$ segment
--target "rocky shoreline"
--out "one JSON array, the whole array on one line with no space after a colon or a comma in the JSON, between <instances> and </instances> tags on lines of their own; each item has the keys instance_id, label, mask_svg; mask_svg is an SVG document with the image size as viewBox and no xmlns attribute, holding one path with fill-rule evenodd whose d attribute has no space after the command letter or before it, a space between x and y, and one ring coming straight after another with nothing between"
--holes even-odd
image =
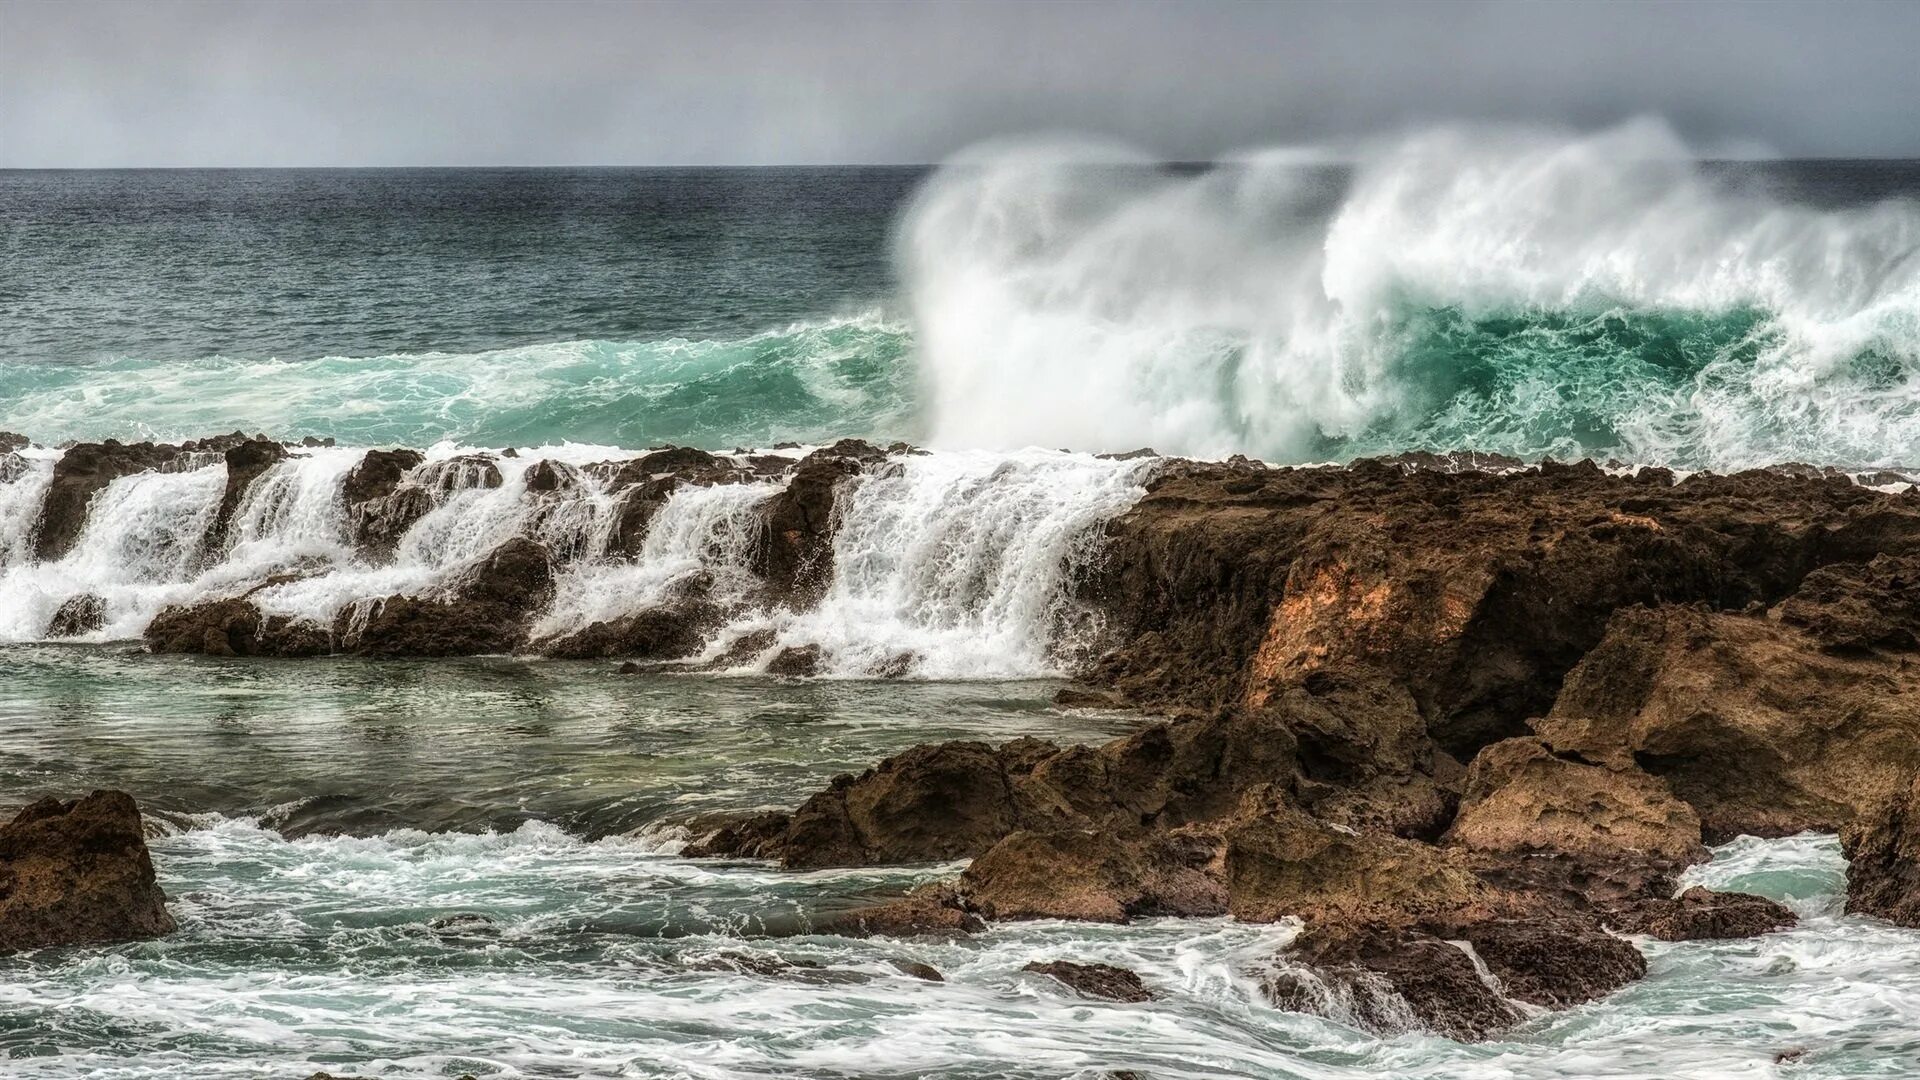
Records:
<instances>
[{"instance_id":1,"label":"rocky shoreline","mask_svg":"<svg viewBox=\"0 0 1920 1080\"><path fill-rule=\"evenodd\" d=\"M1258 975L1272 1001L1388 1033L1416 1026L1466 1040L1499 1034L1538 1012L1593 1001L1643 976L1646 962L1626 934L1676 941L1753 936L1794 924L1789 910L1761 897L1680 887L1680 874L1734 836L1838 831L1850 863L1847 910L1920 927L1920 497L1798 467L1716 476L1427 455L1322 469L1142 458L1143 496L1104 525L1091 558L1074 567L1058 617L1090 632L1071 660L1080 682L1061 702L1137 709L1159 718L1106 745L1063 747L1039 740L925 744L835 781L797 807L691 821L687 857L768 859L792 870L968 861L957 877L841 918L835 929L857 934L969 934L994 921L1059 918L1119 923L1160 914L1303 923L1301 934ZM374 596L322 626L262 610L254 592L314 571L301 567L158 613L144 631L150 650L229 656L439 656L508 653L627 661L635 671L732 666L774 643L738 640L714 657L710 636L742 604L805 612L831 580L837 502L851 478L884 472L914 449L846 441L806 453L717 455L678 447L584 467L541 461L523 479L534 519L587 474L610 499L609 551L634 556L668 496L687 488L782 480L753 511L752 596L723 596L696 573L653 605L552 637L534 629L569 553L526 535L493 547L429 594ZM54 465L31 541L40 558L57 558L83 532L88 501L120 475L225 462L228 484L206 526L214 551L251 483L299 448L238 434L185 445L72 447ZM405 450L367 452L339 489L355 551L376 562L449 491L500 485L499 454L429 460ZM120 845L127 917L106 940L165 932L142 846ZM0 836L0 864L50 882L10 836L56 814L37 805ZM1046 973L1129 996L1154 992L1112 969ZM76 596L55 614L52 637L98 627L97 605ZM770 675L813 674L820 649L788 646L761 664ZM24 930L0 899L0 939Z\"/></svg>"}]
</instances>

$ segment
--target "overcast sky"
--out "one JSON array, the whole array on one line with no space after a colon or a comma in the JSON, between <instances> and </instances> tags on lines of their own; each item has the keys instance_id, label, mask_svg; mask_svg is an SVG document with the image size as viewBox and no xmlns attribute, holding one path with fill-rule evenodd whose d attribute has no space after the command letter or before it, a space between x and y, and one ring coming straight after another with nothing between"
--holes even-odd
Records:
<instances>
[{"instance_id":1,"label":"overcast sky","mask_svg":"<svg viewBox=\"0 0 1920 1080\"><path fill-rule=\"evenodd\" d=\"M1199 159L1246 147L1384 132L1435 119L1528 120L1587 127L1652 112L1714 152L1760 146L1794 156L1920 156L1920 3L1508 3L1408 0L1362 3L797 2L624 3L589 0L0 0L0 166L831 163L932 162L980 138L1061 129L1117 136L1170 158Z\"/></svg>"}]
</instances>

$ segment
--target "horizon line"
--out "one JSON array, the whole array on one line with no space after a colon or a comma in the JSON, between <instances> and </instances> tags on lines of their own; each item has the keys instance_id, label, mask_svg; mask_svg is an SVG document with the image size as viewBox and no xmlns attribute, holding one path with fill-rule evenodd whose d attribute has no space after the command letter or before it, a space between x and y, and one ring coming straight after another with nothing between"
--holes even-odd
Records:
<instances>
[{"instance_id":1,"label":"horizon line","mask_svg":"<svg viewBox=\"0 0 1920 1080\"><path fill-rule=\"evenodd\" d=\"M558 169L599 170L838 169L935 169L950 162L762 163L682 163L660 164L613 163L456 164L133 165L0 165L0 173L47 172L293 171L441 170L553 170ZM1920 154L1898 155L1771 156L1767 157L1703 157L1691 159L1697 164L1838 163L1868 163L1883 164L1920 163ZM1217 159L1166 159L1138 164L1173 167L1223 166L1242 163L1238 158ZM1311 166L1336 166L1357 164L1352 160L1323 160L1300 163Z\"/></svg>"}]
</instances>

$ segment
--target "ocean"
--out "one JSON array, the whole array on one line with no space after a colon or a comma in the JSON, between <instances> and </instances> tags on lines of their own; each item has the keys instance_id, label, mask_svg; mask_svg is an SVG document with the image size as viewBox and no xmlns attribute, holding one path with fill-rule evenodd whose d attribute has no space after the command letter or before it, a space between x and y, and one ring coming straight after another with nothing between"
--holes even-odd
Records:
<instances>
[{"instance_id":1,"label":"ocean","mask_svg":"<svg viewBox=\"0 0 1920 1080\"><path fill-rule=\"evenodd\" d=\"M0 1074L25 1080L296 1080L318 1070L369 1077L1099 1078L1121 1069L1161 1078L1905 1077L1920 1059L1920 934L1841 914L1844 865L1832 836L1733 841L1691 878L1781 899L1803 916L1797 929L1749 940L1648 945L1650 977L1603 1001L1534 1019L1500 1041L1468 1045L1416 1033L1385 1038L1264 1004L1257 971L1293 930L1217 920L1006 924L957 943L848 938L812 931L816 920L956 867L781 873L759 864L681 860L672 821L702 811L794 804L830 779L921 741L1028 736L1091 744L1135 729L1138 716L1051 704L1080 642L1062 591L1093 530L1139 495L1143 464L1093 455L1134 449L1303 463L1418 450L1472 450L1722 471L1790 460L1864 471L1920 465L1920 162L1692 163L1659 132L1633 126L1587 140L1483 142L1442 130L1382 145L1339 165L1288 151L1172 168L1083 145L1002 145L939 168L0 171L0 427L35 439L0 485L0 805L112 785L134 793L155 823L154 859L183 931L158 941L0 957ZM823 648L825 678L795 682L758 673L617 676L608 663L489 657L448 661L228 660L145 654L134 640L155 611L296 565L339 569L259 593L265 610L326 620L368 596L427 587L507 536L529 535L574 552L544 626L556 633L657 598L685 573L735 574L757 485L684 490L660 512L637 559L605 551L606 500L588 485L566 513L535 521L523 499L532 463L608 461L666 442L727 451L850 436L931 448L858 489L836 538L835 577L817 611L746 613L730 631ZM125 477L103 491L72 553L38 562L26 541L62 442L188 438L235 430L337 441L276 466L252 488L226 548L201 548L225 464ZM361 565L342 539L337 487L365 447L420 446L434 462L511 447L499 486L455 490L403 539L393 564ZM1057 995L1021 967L1093 951L1169 992L1141 1007ZM81 592L105 598L103 626L72 641L45 640L52 612ZM903 978L898 960L932 963L946 982Z\"/></svg>"}]
</instances>

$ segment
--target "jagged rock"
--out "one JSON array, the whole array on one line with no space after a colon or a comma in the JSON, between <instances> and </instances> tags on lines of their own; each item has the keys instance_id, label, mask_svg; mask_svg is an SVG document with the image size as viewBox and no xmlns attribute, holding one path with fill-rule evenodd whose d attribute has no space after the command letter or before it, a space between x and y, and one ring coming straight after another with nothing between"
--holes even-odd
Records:
<instances>
[{"instance_id":1,"label":"jagged rock","mask_svg":"<svg viewBox=\"0 0 1920 1080\"><path fill-rule=\"evenodd\" d=\"M1021 818L1008 795L1008 773L1029 773L1036 758L1054 752L1054 746L1034 740L1020 740L998 749L974 741L916 747L886 760L859 777L842 775L795 811L781 851L783 866L801 868L938 861L978 855L1015 828Z\"/></svg>"},{"instance_id":2,"label":"jagged rock","mask_svg":"<svg viewBox=\"0 0 1920 1080\"><path fill-rule=\"evenodd\" d=\"M253 602L241 596L166 607L151 620L142 635L150 652L196 654L220 657L266 656L287 658L329 655L334 649L333 638L326 626L281 615L265 616Z\"/></svg>"},{"instance_id":3,"label":"jagged rock","mask_svg":"<svg viewBox=\"0 0 1920 1080\"><path fill-rule=\"evenodd\" d=\"M568 464L547 459L543 459L529 466L523 475L526 490L533 493L545 493L572 489L578 485L578 470Z\"/></svg>"},{"instance_id":4,"label":"jagged rock","mask_svg":"<svg viewBox=\"0 0 1920 1080\"><path fill-rule=\"evenodd\" d=\"M1781 603L1777 610L1781 623L1802 628L1826 650L1844 653L1883 649L1920 651L1920 557L1880 555L1867 564L1853 563L1824 567L1808 575L1796 592Z\"/></svg>"},{"instance_id":5,"label":"jagged rock","mask_svg":"<svg viewBox=\"0 0 1920 1080\"><path fill-rule=\"evenodd\" d=\"M1848 860L1846 910L1851 913L1876 916L1902 926L1920 928L1920 774L1913 775L1905 786L1853 821L1841 833L1842 848Z\"/></svg>"},{"instance_id":6,"label":"jagged rock","mask_svg":"<svg viewBox=\"0 0 1920 1080\"><path fill-rule=\"evenodd\" d=\"M700 653L709 636L725 622L726 610L709 598L713 579L704 573L689 576L669 590L658 605L624 616L598 622L568 634L535 643L534 648L543 655L564 659L624 657L658 661L678 659Z\"/></svg>"},{"instance_id":7,"label":"jagged rock","mask_svg":"<svg viewBox=\"0 0 1920 1080\"><path fill-rule=\"evenodd\" d=\"M594 623L578 631L537 644L536 648L541 654L558 659L581 659L615 657L630 657L648 660L670 660L689 656L700 651L708 634L723 621L724 614L713 605L694 603L651 608L629 615Z\"/></svg>"},{"instance_id":8,"label":"jagged rock","mask_svg":"<svg viewBox=\"0 0 1920 1080\"><path fill-rule=\"evenodd\" d=\"M506 541L461 574L441 596L391 596L375 602L363 621L351 608L339 614L332 632L340 651L378 657L468 656L510 652L524 644L531 619L552 599L554 584L552 561L545 547L522 536Z\"/></svg>"},{"instance_id":9,"label":"jagged rock","mask_svg":"<svg viewBox=\"0 0 1920 1080\"><path fill-rule=\"evenodd\" d=\"M817 674L823 655L821 647L815 643L810 645L784 648L767 663L765 670L767 674L784 677L811 677Z\"/></svg>"},{"instance_id":10,"label":"jagged rock","mask_svg":"<svg viewBox=\"0 0 1920 1080\"><path fill-rule=\"evenodd\" d=\"M1604 638L1569 676L1552 710L1533 725L1552 750L1618 769L1640 769L1662 779L1699 813L1709 843L1744 833L1774 837L1810 829L1833 831L1886 798L1920 767L1920 667L1907 656L1879 652L1834 654L1805 632L1769 618L1669 607L1625 610L1614 617Z\"/></svg>"},{"instance_id":11,"label":"jagged rock","mask_svg":"<svg viewBox=\"0 0 1920 1080\"><path fill-rule=\"evenodd\" d=\"M810 454L796 465L785 487L764 501L760 509L768 540L757 550L753 569L766 582L771 596L798 610L815 604L831 579L833 509L839 486L888 456L887 452L859 440L843 440Z\"/></svg>"},{"instance_id":12,"label":"jagged rock","mask_svg":"<svg viewBox=\"0 0 1920 1080\"><path fill-rule=\"evenodd\" d=\"M1459 927L1428 927L1467 940L1509 997L1538 1006L1559 1009L1599 999L1644 976L1648 967L1642 954L1630 943L1611 935L1590 921L1564 917L1504 918L1496 917L1469 922Z\"/></svg>"},{"instance_id":13,"label":"jagged rock","mask_svg":"<svg viewBox=\"0 0 1920 1080\"><path fill-rule=\"evenodd\" d=\"M232 518L241 504L247 490L256 479L289 455L283 444L274 441L249 439L226 449L224 455L227 468L227 477L221 500L206 532L206 550L214 552L221 551L226 543Z\"/></svg>"},{"instance_id":14,"label":"jagged rock","mask_svg":"<svg viewBox=\"0 0 1920 1080\"><path fill-rule=\"evenodd\" d=\"M118 791L97 791L83 799L65 802L47 797L26 808L0 831L0 953L58 945L120 941L163 936L176 928L156 880L138 808L131 797Z\"/></svg>"},{"instance_id":15,"label":"jagged rock","mask_svg":"<svg viewBox=\"0 0 1920 1080\"><path fill-rule=\"evenodd\" d=\"M147 443L124 445L112 439L99 443L81 443L68 448L55 463L33 534L33 556L40 561L54 561L68 554L84 530L89 504L97 493L119 477L160 468L174 462L182 452L180 447Z\"/></svg>"},{"instance_id":16,"label":"jagged rock","mask_svg":"<svg viewBox=\"0 0 1920 1080\"><path fill-rule=\"evenodd\" d=\"M1715 940L1751 937L1793 927L1798 917L1787 907L1764 897L1739 893L1723 893L1695 885L1674 899L1651 899L1638 902L1608 920L1623 932L1647 934L1665 941Z\"/></svg>"},{"instance_id":17,"label":"jagged rock","mask_svg":"<svg viewBox=\"0 0 1920 1080\"><path fill-rule=\"evenodd\" d=\"M902 973L924 981L935 982L945 982L945 976L931 965L921 962L895 958L889 962Z\"/></svg>"},{"instance_id":18,"label":"jagged rock","mask_svg":"<svg viewBox=\"0 0 1920 1080\"><path fill-rule=\"evenodd\" d=\"M756 811L745 813L721 815L688 823L689 831L694 837L680 853L687 858L720 857L778 859L790 827L792 814L782 811Z\"/></svg>"},{"instance_id":19,"label":"jagged rock","mask_svg":"<svg viewBox=\"0 0 1920 1080\"><path fill-rule=\"evenodd\" d=\"M1030 962L1021 970L1049 977L1088 997L1126 1003L1137 1003L1152 1000L1153 996L1136 972L1107 964L1084 964L1067 961Z\"/></svg>"},{"instance_id":20,"label":"jagged rock","mask_svg":"<svg viewBox=\"0 0 1920 1080\"><path fill-rule=\"evenodd\" d=\"M100 630L104 623L105 615L105 599L97 594L86 593L70 597L62 603L50 620L45 635L50 638L66 638L79 636Z\"/></svg>"},{"instance_id":21,"label":"jagged rock","mask_svg":"<svg viewBox=\"0 0 1920 1080\"><path fill-rule=\"evenodd\" d=\"M981 916L970 910L955 888L949 883L934 883L914 890L904 897L848 912L833 920L827 928L831 932L852 936L920 937L928 936L945 937L976 933L985 929L985 923Z\"/></svg>"},{"instance_id":22,"label":"jagged rock","mask_svg":"<svg viewBox=\"0 0 1920 1080\"><path fill-rule=\"evenodd\" d=\"M1326 1015L1385 1035L1420 1027L1461 1041L1496 1036L1525 1018L1513 1001L1549 1008L1563 1008L1596 1000L1645 975L1647 964L1637 949L1585 920L1565 917L1512 918L1495 916L1421 923L1359 921L1312 923L1281 956L1281 964L1262 979L1269 996L1280 1007ZM1467 952L1457 942L1464 942L1481 960L1496 983L1483 978Z\"/></svg>"},{"instance_id":23,"label":"jagged rock","mask_svg":"<svg viewBox=\"0 0 1920 1080\"><path fill-rule=\"evenodd\" d=\"M1594 858L1651 857L1682 864L1706 858L1699 817L1658 779L1632 768L1618 769L1586 764L1555 756L1542 740L1516 738L1493 744L1481 752L1468 769L1463 802L1447 837L1450 842L1476 851L1517 853L1555 851Z\"/></svg>"},{"instance_id":24,"label":"jagged rock","mask_svg":"<svg viewBox=\"0 0 1920 1080\"><path fill-rule=\"evenodd\" d=\"M1230 914L1242 921L1269 922L1288 917L1341 922L1403 922L1484 907L1491 895L1463 858L1450 851L1378 833L1364 833L1332 826L1284 805L1272 805L1246 817L1227 832L1224 870Z\"/></svg>"},{"instance_id":25,"label":"jagged rock","mask_svg":"<svg viewBox=\"0 0 1920 1080\"><path fill-rule=\"evenodd\" d=\"M1124 709L1127 705L1126 699L1115 691L1078 687L1065 687L1056 692L1053 699L1055 705L1068 708Z\"/></svg>"},{"instance_id":26,"label":"jagged rock","mask_svg":"<svg viewBox=\"0 0 1920 1080\"><path fill-rule=\"evenodd\" d=\"M1048 833L1014 832L972 862L961 878L960 890L967 904L991 920L1054 918L1123 923L1133 917L1157 915L1208 916L1226 913L1226 894L1213 865L1220 846L1215 838L1190 834L1127 840L1109 833L1064 831Z\"/></svg>"},{"instance_id":27,"label":"jagged rock","mask_svg":"<svg viewBox=\"0 0 1920 1080\"><path fill-rule=\"evenodd\" d=\"M0 431L0 454L10 453L30 447L32 443L30 439L23 435L7 431Z\"/></svg>"},{"instance_id":28,"label":"jagged rock","mask_svg":"<svg viewBox=\"0 0 1920 1080\"><path fill-rule=\"evenodd\" d=\"M1820 565L1920 552L1920 505L1837 481L1754 474L1691 477L1677 486L1663 470L1613 477L1592 466L1545 465L1513 475L1414 471L1379 462L1360 462L1348 469L1270 469L1248 462L1165 462L1149 481L1147 495L1109 525L1104 554L1075 583L1076 597L1106 612L1106 630L1120 645L1085 674L1149 707L1257 706L1316 671L1374 667L1408 687L1440 748L1462 760L1498 739L1525 735L1527 719L1547 711L1563 676L1601 639L1614 612L1632 604L1703 601L1727 610L1780 599Z\"/></svg>"},{"instance_id":29,"label":"jagged rock","mask_svg":"<svg viewBox=\"0 0 1920 1080\"><path fill-rule=\"evenodd\" d=\"M1523 1015L1483 980L1466 952L1447 941L1407 926L1360 923L1309 927L1300 934L1261 981L1268 998L1280 1009L1326 1016L1383 1035L1421 1028L1457 1040L1475 1040L1498 1034L1519 1022Z\"/></svg>"},{"instance_id":30,"label":"jagged rock","mask_svg":"<svg viewBox=\"0 0 1920 1080\"><path fill-rule=\"evenodd\" d=\"M432 496L424 489L403 483L408 474L424 462L424 455L409 449L369 451L343 479L341 490L349 521L349 533L356 548L375 560L390 557L401 536L432 508Z\"/></svg>"}]
</instances>

